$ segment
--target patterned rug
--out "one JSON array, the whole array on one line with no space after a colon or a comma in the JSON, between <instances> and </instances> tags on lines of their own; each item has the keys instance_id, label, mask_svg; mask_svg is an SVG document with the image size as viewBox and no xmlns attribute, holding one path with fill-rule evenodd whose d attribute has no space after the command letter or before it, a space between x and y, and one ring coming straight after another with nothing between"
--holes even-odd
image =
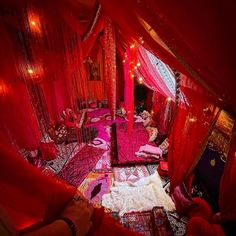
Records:
<instances>
[{"instance_id":1,"label":"patterned rug","mask_svg":"<svg viewBox=\"0 0 236 236\"><path fill-rule=\"evenodd\" d=\"M78 189L84 196L86 198L92 203L96 206L100 206L102 197L104 194L109 192L113 182L113 178L114 178L112 173L98 174L100 173L89 173L89 174L86 178L78 188Z\"/></svg>"},{"instance_id":2,"label":"patterned rug","mask_svg":"<svg viewBox=\"0 0 236 236\"><path fill-rule=\"evenodd\" d=\"M123 216L120 220L121 222L125 227L130 229L135 232L141 233L147 236L170 236L174 235L171 227L166 213L163 209L162 207L154 207L152 211L136 212L128 213Z\"/></svg>"},{"instance_id":3,"label":"patterned rug","mask_svg":"<svg viewBox=\"0 0 236 236\"><path fill-rule=\"evenodd\" d=\"M164 235L166 236L170 236L174 235L172 231L172 229L169 221L165 210L161 207L154 207L152 211L153 215L154 223L154 230L155 234L153 235L160 236Z\"/></svg>"},{"instance_id":4,"label":"patterned rug","mask_svg":"<svg viewBox=\"0 0 236 236\"><path fill-rule=\"evenodd\" d=\"M184 236L186 233L186 228L187 220L189 220L185 217L181 217L175 212L168 212L167 210L167 216L171 226L173 232L175 236Z\"/></svg>"},{"instance_id":5,"label":"patterned rug","mask_svg":"<svg viewBox=\"0 0 236 236\"><path fill-rule=\"evenodd\" d=\"M137 166L127 167L115 167L113 168L114 176L115 180L119 182L127 182L127 181L131 182L135 182L144 177L149 176L148 170L147 170L146 166L142 165L135 165Z\"/></svg>"},{"instance_id":6,"label":"patterned rug","mask_svg":"<svg viewBox=\"0 0 236 236\"><path fill-rule=\"evenodd\" d=\"M112 172L111 161L110 150L107 151L103 154L101 158L97 163L94 169L93 168L93 172L102 173Z\"/></svg>"},{"instance_id":7,"label":"patterned rug","mask_svg":"<svg viewBox=\"0 0 236 236\"><path fill-rule=\"evenodd\" d=\"M152 216L151 211L147 211L143 212L126 213L120 220L124 227L128 228L135 232L143 234L147 236L152 236L154 235L154 231L152 221Z\"/></svg>"},{"instance_id":8,"label":"patterned rug","mask_svg":"<svg viewBox=\"0 0 236 236\"><path fill-rule=\"evenodd\" d=\"M146 166L148 171L150 175L154 174L157 170L157 168L158 164L147 164Z\"/></svg>"},{"instance_id":9,"label":"patterned rug","mask_svg":"<svg viewBox=\"0 0 236 236\"><path fill-rule=\"evenodd\" d=\"M150 143L149 142L149 137L148 133L142 124L138 123L134 123L132 133L129 135L127 132L127 125L126 121L121 123L116 123L116 125L112 127L112 141L111 139L112 145L111 144L112 150L112 165L115 166L119 165L136 164L155 163L159 162L159 160L155 158L149 157L148 158L144 157L139 157L134 154L138 152L139 148L144 145L148 143L155 146L154 142Z\"/></svg>"},{"instance_id":10,"label":"patterned rug","mask_svg":"<svg viewBox=\"0 0 236 236\"><path fill-rule=\"evenodd\" d=\"M57 145L57 158L48 162L47 165L49 167L55 171L53 172L59 173L61 170L72 157L81 150L84 146L84 144L80 144L82 145L78 146L77 142L75 143L71 143L67 145L63 144Z\"/></svg>"},{"instance_id":11,"label":"patterned rug","mask_svg":"<svg viewBox=\"0 0 236 236\"><path fill-rule=\"evenodd\" d=\"M101 157L105 151L105 150L97 148L87 145L85 145L80 152L75 155L63 169L58 173L59 177L63 179L72 185L76 187L77 187L82 183L85 178L92 170L95 166L97 162Z\"/></svg>"}]
</instances>

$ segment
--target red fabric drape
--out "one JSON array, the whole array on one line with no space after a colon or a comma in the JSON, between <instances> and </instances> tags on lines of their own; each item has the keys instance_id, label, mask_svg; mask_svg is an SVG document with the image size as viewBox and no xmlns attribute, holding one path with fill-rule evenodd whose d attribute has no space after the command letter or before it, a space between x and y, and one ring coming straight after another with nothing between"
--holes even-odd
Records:
<instances>
[{"instance_id":1,"label":"red fabric drape","mask_svg":"<svg viewBox=\"0 0 236 236\"><path fill-rule=\"evenodd\" d=\"M166 97L169 97L174 101L175 98L174 93L171 92L164 80L158 71L157 66L158 65L153 64L149 56L149 52L141 46L139 46L137 52L137 61L141 64L139 65L141 66L137 67L138 73L143 79L143 83L149 88L155 91L156 91Z\"/></svg>"},{"instance_id":2,"label":"red fabric drape","mask_svg":"<svg viewBox=\"0 0 236 236\"><path fill-rule=\"evenodd\" d=\"M219 203L221 215L224 222L231 221L235 221L236 219L236 209L235 202L236 196L235 191L231 190L234 188L236 181L236 125L235 123L232 138L231 147L224 170L221 181L220 190Z\"/></svg>"},{"instance_id":3,"label":"red fabric drape","mask_svg":"<svg viewBox=\"0 0 236 236\"><path fill-rule=\"evenodd\" d=\"M111 0L100 0L102 6L112 18L116 21L123 33L128 35L132 39L142 42L145 47L151 49L151 51L166 63L190 77L201 83L204 87L217 93L218 97L223 97L226 103L236 111L236 102L234 94L235 82L235 63L234 56L236 52L235 37L236 28L234 22L234 14L236 6L233 1L221 1L213 3L212 2L200 1L196 4L187 0L179 2L147 0L140 1L132 0L123 0L119 1Z\"/></svg>"},{"instance_id":4,"label":"red fabric drape","mask_svg":"<svg viewBox=\"0 0 236 236\"><path fill-rule=\"evenodd\" d=\"M212 127L218 117L220 109L217 106L216 100L207 93L200 87L188 79L186 77L182 82L182 91L186 97L185 102L182 102L177 109L170 136L170 144L168 152L168 158L169 172L171 187L171 192L173 192L174 188L184 180L192 171L199 159L204 149Z\"/></svg>"},{"instance_id":5,"label":"red fabric drape","mask_svg":"<svg viewBox=\"0 0 236 236\"><path fill-rule=\"evenodd\" d=\"M153 120L155 123L159 133L162 134L169 134L171 127L174 110L175 105L173 101L168 98L157 92L154 92L153 97L153 108L152 106L153 112Z\"/></svg>"},{"instance_id":6,"label":"red fabric drape","mask_svg":"<svg viewBox=\"0 0 236 236\"><path fill-rule=\"evenodd\" d=\"M125 61L124 66L124 71L125 89L124 93L125 103L125 107L127 115L128 123L128 133L131 134L133 126L133 122L134 104L134 72L135 58L135 54L136 50L135 45L131 45L131 46L127 48Z\"/></svg>"},{"instance_id":7,"label":"red fabric drape","mask_svg":"<svg viewBox=\"0 0 236 236\"><path fill-rule=\"evenodd\" d=\"M114 27L112 21L108 18L107 17L104 35L105 44L105 60L104 58L105 74L104 72L106 83L107 91L107 95L112 118L113 119L115 119L116 109L116 58L116 43Z\"/></svg>"},{"instance_id":8,"label":"red fabric drape","mask_svg":"<svg viewBox=\"0 0 236 236\"><path fill-rule=\"evenodd\" d=\"M32 150L38 148L38 142L41 136L38 125L32 105L30 104L29 95L26 87L24 83L19 83L9 84L1 80L0 89L0 106L1 110L0 123L0 133L6 136L4 138L19 148L27 148Z\"/></svg>"},{"instance_id":9,"label":"red fabric drape","mask_svg":"<svg viewBox=\"0 0 236 236\"><path fill-rule=\"evenodd\" d=\"M6 142L4 137L0 134L0 150L1 154L0 163L1 168L0 175L0 189L1 187L0 203L5 209L10 218L17 229L22 229L35 223L37 223L43 220L49 221L57 216L63 208L67 200L71 198L75 193L75 189L60 182L56 182L55 179L51 179L43 174L37 169L28 163L20 156L16 154Z\"/></svg>"}]
</instances>

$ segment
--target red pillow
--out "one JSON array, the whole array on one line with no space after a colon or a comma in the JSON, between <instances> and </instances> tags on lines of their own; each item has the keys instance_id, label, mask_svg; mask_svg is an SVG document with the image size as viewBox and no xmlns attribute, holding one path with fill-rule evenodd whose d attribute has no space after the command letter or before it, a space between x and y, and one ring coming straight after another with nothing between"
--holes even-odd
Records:
<instances>
[{"instance_id":1,"label":"red pillow","mask_svg":"<svg viewBox=\"0 0 236 236\"><path fill-rule=\"evenodd\" d=\"M55 159L56 157L57 151L56 146L54 142L50 142L48 143L40 143L40 149L42 153L42 157L43 159L48 161L51 160Z\"/></svg>"},{"instance_id":2,"label":"red pillow","mask_svg":"<svg viewBox=\"0 0 236 236\"><path fill-rule=\"evenodd\" d=\"M90 102L90 106L89 104L90 108L94 108L92 109L97 108L97 102L92 102L91 104Z\"/></svg>"}]
</instances>

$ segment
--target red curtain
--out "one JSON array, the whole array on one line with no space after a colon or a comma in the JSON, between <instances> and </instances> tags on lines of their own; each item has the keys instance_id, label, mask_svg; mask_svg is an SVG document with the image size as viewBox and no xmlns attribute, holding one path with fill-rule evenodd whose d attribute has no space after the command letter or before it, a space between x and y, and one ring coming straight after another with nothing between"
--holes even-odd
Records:
<instances>
[{"instance_id":1,"label":"red curtain","mask_svg":"<svg viewBox=\"0 0 236 236\"><path fill-rule=\"evenodd\" d=\"M36 119L34 111L29 99L29 95L26 87L23 83L19 83L9 84L1 80L0 85L0 106L1 110L0 123L0 133L4 135L6 140L10 141L17 148L26 148L32 150L36 149L41 135L39 130L39 126Z\"/></svg>"},{"instance_id":2,"label":"red curtain","mask_svg":"<svg viewBox=\"0 0 236 236\"><path fill-rule=\"evenodd\" d=\"M152 106L153 114L153 121L154 121L159 133L162 134L166 134L168 135L171 129L172 121L174 113L174 109L175 105L174 101L173 101L168 98L157 92L154 92L153 97L153 108Z\"/></svg>"},{"instance_id":3,"label":"red curtain","mask_svg":"<svg viewBox=\"0 0 236 236\"><path fill-rule=\"evenodd\" d=\"M170 144L168 152L168 158L169 172L171 187L171 192L173 192L174 188L180 184L184 180L185 180L192 171L194 167L197 163L201 155L205 148L207 140L209 136L213 126L217 119L220 111L216 99L209 94L203 89L190 80L186 78L182 80L182 91L185 96L183 101L177 109L171 131L170 138Z\"/></svg>"},{"instance_id":4,"label":"red curtain","mask_svg":"<svg viewBox=\"0 0 236 236\"><path fill-rule=\"evenodd\" d=\"M151 60L151 54L145 49L141 46L139 46L137 52L137 60L140 64L141 65L137 67L138 74L143 78L143 83L149 88L155 91L156 91L166 97L170 97L173 101L175 100L175 96L174 91L172 91L168 88L167 84L159 72L157 68L157 66L154 61ZM173 83L171 84L173 88L175 88L174 77L173 79Z\"/></svg>"},{"instance_id":5,"label":"red curtain","mask_svg":"<svg viewBox=\"0 0 236 236\"><path fill-rule=\"evenodd\" d=\"M236 181L236 125L235 123L232 138L231 147L224 170L223 175L221 180L220 191L219 202L220 210L223 222L231 221L235 221L236 219L236 208L235 203L236 195L234 190L233 189L235 185Z\"/></svg>"}]
</instances>

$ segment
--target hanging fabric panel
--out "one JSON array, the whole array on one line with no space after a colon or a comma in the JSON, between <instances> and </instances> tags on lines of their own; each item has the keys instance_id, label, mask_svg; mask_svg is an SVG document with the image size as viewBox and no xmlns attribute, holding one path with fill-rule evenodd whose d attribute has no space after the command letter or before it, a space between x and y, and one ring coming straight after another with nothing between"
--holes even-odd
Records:
<instances>
[{"instance_id":1,"label":"hanging fabric panel","mask_svg":"<svg viewBox=\"0 0 236 236\"><path fill-rule=\"evenodd\" d=\"M168 158L169 172L171 187L171 192L173 192L174 188L184 180L192 171L204 150L209 136L213 126L217 120L220 110L215 98L208 94L203 89L187 78L181 80L182 84L181 89L186 98L179 106L176 113L171 132L170 139L170 143L168 151Z\"/></svg>"},{"instance_id":2,"label":"hanging fabric panel","mask_svg":"<svg viewBox=\"0 0 236 236\"><path fill-rule=\"evenodd\" d=\"M109 106L111 113L112 119L114 120L115 119L116 109L116 45L114 27L110 19L108 18L107 17L104 35L105 44L105 62L104 60L105 68L105 74L104 72L107 89L107 94Z\"/></svg>"},{"instance_id":3,"label":"hanging fabric panel","mask_svg":"<svg viewBox=\"0 0 236 236\"><path fill-rule=\"evenodd\" d=\"M125 89L124 94L125 102L125 106L128 122L128 134L131 134L133 127L134 106L134 66L136 61L135 60L135 53L136 51L135 46L133 43L131 46L127 48L126 53L124 64L124 71Z\"/></svg>"},{"instance_id":4,"label":"hanging fabric panel","mask_svg":"<svg viewBox=\"0 0 236 236\"><path fill-rule=\"evenodd\" d=\"M149 88L155 91L156 91L166 97L170 97L173 102L175 99L175 81L173 75L171 75L166 66L165 68L158 64L163 64L162 62L149 52L141 46L139 46L137 50L137 72L135 72L139 75L139 79L141 77L144 84ZM160 67L161 67L164 73L162 75L160 72Z\"/></svg>"}]
</instances>

